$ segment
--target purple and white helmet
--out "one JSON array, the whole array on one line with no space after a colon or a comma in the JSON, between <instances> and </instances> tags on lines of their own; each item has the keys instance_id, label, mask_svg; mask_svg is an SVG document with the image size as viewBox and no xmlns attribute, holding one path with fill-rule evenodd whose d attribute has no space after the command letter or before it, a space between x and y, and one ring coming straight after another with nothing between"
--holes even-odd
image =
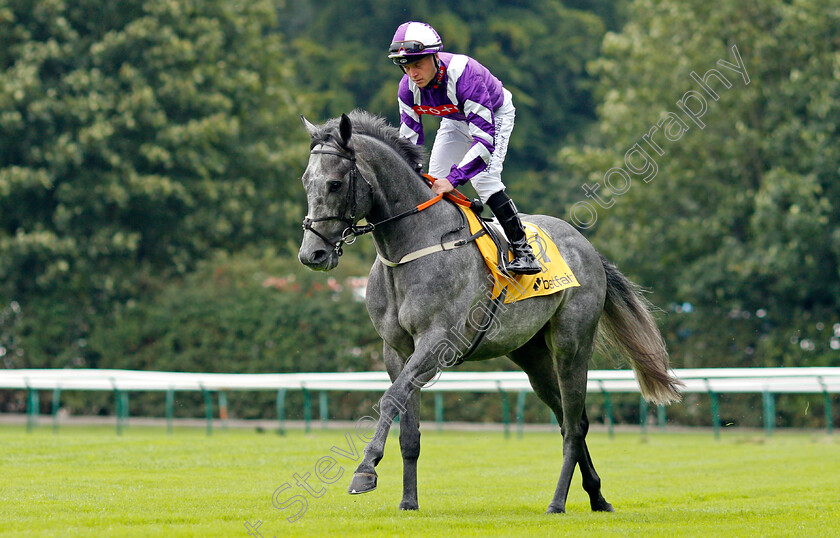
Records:
<instances>
[{"instance_id":1,"label":"purple and white helmet","mask_svg":"<svg viewBox=\"0 0 840 538\"><path fill-rule=\"evenodd\" d=\"M390 45L388 57L397 65L405 65L421 59L422 57L442 51L442 42L439 35L432 26L421 22L405 22L398 27Z\"/></svg>"}]
</instances>

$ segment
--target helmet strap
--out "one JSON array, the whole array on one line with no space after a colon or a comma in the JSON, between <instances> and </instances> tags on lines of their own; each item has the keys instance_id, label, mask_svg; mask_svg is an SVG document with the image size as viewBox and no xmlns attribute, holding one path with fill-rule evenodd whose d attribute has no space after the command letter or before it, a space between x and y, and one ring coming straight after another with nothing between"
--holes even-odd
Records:
<instances>
[{"instance_id":1,"label":"helmet strap","mask_svg":"<svg viewBox=\"0 0 840 538\"><path fill-rule=\"evenodd\" d=\"M444 76L446 71L446 66L441 63L438 58L438 54L434 54L434 60L435 64L437 73L433 87L435 89L437 89L443 81Z\"/></svg>"}]
</instances>

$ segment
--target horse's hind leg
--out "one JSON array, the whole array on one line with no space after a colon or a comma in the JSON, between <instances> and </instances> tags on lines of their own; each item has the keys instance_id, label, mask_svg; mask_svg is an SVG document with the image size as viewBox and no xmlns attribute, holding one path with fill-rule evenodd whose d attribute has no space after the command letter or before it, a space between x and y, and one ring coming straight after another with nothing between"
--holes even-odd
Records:
<instances>
[{"instance_id":1,"label":"horse's hind leg","mask_svg":"<svg viewBox=\"0 0 840 538\"><path fill-rule=\"evenodd\" d=\"M589 493L591 509L598 511L612 511L612 507L601 495L600 479L595 471L585 441L589 426L585 411L585 402L588 365L594 344L591 337L588 342L583 343L575 350L571 352L559 345L556 352L556 362L559 373L559 382L563 412L564 448L564 461L554 498L549 506L549 512L564 512L566 499L576 464L580 465L584 489Z\"/></svg>"},{"instance_id":2,"label":"horse's hind leg","mask_svg":"<svg viewBox=\"0 0 840 538\"><path fill-rule=\"evenodd\" d=\"M579 465L583 479L583 487L590 497L590 503L592 511L601 511L612 512L613 508L611 504L606 501L602 495L600 478L594 468L585 440L589 427L589 421L584 408L580 425L583 433L583 452L579 461Z\"/></svg>"},{"instance_id":3,"label":"horse's hind leg","mask_svg":"<svg viewBox=\"0 0 840 538\"><path fill-rule=\"evenodd\" d=\"M561 388L560 374L555 366L555 362L542 334L539 334L525 346L512 353L511 357L527 374L536 393L552 410L561 422L564 441L563 454L564 464L554 497L548 508L548 513L563 513L575 465L580 465L584 489L589 493L591 509L597 511L612 511L612 507L601 495L601 483L592 463L585 441L585 437L588 430L588 420L585 414L584 405L586 386L586 366L588 362L588 354L584 362L582 381L578 371L576 379L566 379L567 392L563 392ZM564 405L563 395L567 394L567 405ZM591 346L587 352L591 353Z\"/></svg>"}]
</instances>

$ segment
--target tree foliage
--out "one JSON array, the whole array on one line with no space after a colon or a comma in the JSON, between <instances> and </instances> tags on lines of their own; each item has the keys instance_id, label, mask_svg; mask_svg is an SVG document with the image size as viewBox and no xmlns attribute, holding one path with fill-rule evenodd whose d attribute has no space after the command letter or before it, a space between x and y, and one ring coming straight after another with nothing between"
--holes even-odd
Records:
<instances>
[{"instance_id":1,"label":"tree foliage","mask_svg":"<svg viewBox=\"0 0 840 538\"><path fill-rule=\"evenodd\" d=\"M7 297L54 290L98 304L138 293L138 272L184 273L214 249L231 249L263 237L288 238L283 202L293 191L280 178L288 174L290 149L283 145L281 134L293 121L293 98L284 85L289 75L280 34L269 32L275 12L271 2L186 2L167 0L112 2L95 1L29 0L3 3L0 13L0 133L0 282Z\"/></svg>"},{"instance_id":2,"label":"tree foliage","mask_svg":"<svg viewBox=\"0 0 840 538\"><path fill-rule=\"evenodd\" d=\"M596 58L606 26L617 24L616 6L624 6L620 2L583 2L574 8L558 0L540 0L516 2L489 0L481 2L424 1L412 3L410 7L395 1L352 0L347 2L330 2L308 10L312 21L300 29L294 42L297 70L302 86L317 90L312 112L317 116L333 117L356 107L364 108L398 123L396 91L402 72L386 58L387 47L398 25L409 20L421 20L432 24L442 36L445 51L470 55L486 65L512 91L517 109L517 125L506 164L517 171L509 181L517 184L517 174L526 170L545 169L550 156L566 137L594 118L594 104L591 99L591 77L586 70L586 62ZM299 12L305 1L288 4ZM606 23L594 10L610 15Z\"/></svg>"},{"instance_id":3,"label":"tree foliage","mask_svg":"<svg viewBox=\"0 0 840 538\"><path fill-rule=\"evenodd\" d=\"M560 155L565 170L575 171L578 186L599 184L602 204L578 190L578 200L587 200L599 212L593 240L642 282L655 285L655 299L674 313L670 320L678 363L693 366L730 365L814 365L837 361L837 340L832 330L840 311L840 222L837 208L838 132L840 79L837 75L840 27L840 13L831 2L785 2L768 0L754 4L727 3L713 6L699 2L635 2L623 31L606 35L601 58L590 65L600 81L597 91L600 99L598 128L603 144L567 150ZM660 132L651 136L660 143L660 153L643 139L669 111L681 116L687 131L672 142ZM706 102L689 97L687 106L698 111L707 108L697 124L679 106L689 91L696 91ZM648 153L628 157L639 170L652 161L659 170L633 174L625 156L637 144ZM748 79L720 62L736 63L733 46L741 56ZM623 167L629 179L605 175L613 167ZM692 71L720 97L716 100L691 76ZM715 75L707 76L713 68L730 84Z\"/></svg>"},{"instance_id":4,"label":"tree foliage","mask_svg":"<svg viewBox=\"0 0 840 538\"><path fill-rule=\"evenodd\" d=\"M282 36L274 30L275 11L272 1L237 3L223 1L129 0L118 3L98 1L29 0L0 2L0 262L0 294L19 302L26 318L38 324L33 310L49 304L75 312L64 323L67 334L55 343L60 346L89 331L89 316L153 290L152 283L169 275L184 274L216 249L237 251L242 245L269 238L281 243L290 237L299 197L294 185L287 180L303 146L284 136L294 123L294 97L288 90L290 73Z\"/></svg>"}]
</instances>

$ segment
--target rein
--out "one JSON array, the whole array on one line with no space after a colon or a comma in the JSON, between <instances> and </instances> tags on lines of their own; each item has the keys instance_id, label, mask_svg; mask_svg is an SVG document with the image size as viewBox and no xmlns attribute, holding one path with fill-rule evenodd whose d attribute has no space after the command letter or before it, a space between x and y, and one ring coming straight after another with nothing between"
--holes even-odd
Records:
<instances>
[{"instance_id":1,"label":"rein","mask_svg":"<svg viewBox=\"0 0 840 538\"><path fill-rule=\"evenodd\" d=\"M344 215L338 215L314 218L307 216L303 219L302 227L306 231L311 231L333 248L335 253L340 257L343 253L343 244L352 245L359 236L372 232L379 226L402 219L420 212L439 202L445 197L453 203L467 207L471 207L473 203L457 190L448 193L440 194L404 212L384 219L376 223L370 223L360 226L356 224L355 216L357 207L356 194L357 177L361 177L367 185L372 196L374 187L370 183L358 169L355 155L352 151L348 154L332 150L312 150L309 154L324 154L333 155L351 161L352 165L349 173L348 189L345 204ZM314 223L327 221L338 220L344 222L347 226L342 232L340 238L334 241L328 238L313 227ZM431 185L435 180L427 174L421 176Z\"/></svg>"}]
</instances>

